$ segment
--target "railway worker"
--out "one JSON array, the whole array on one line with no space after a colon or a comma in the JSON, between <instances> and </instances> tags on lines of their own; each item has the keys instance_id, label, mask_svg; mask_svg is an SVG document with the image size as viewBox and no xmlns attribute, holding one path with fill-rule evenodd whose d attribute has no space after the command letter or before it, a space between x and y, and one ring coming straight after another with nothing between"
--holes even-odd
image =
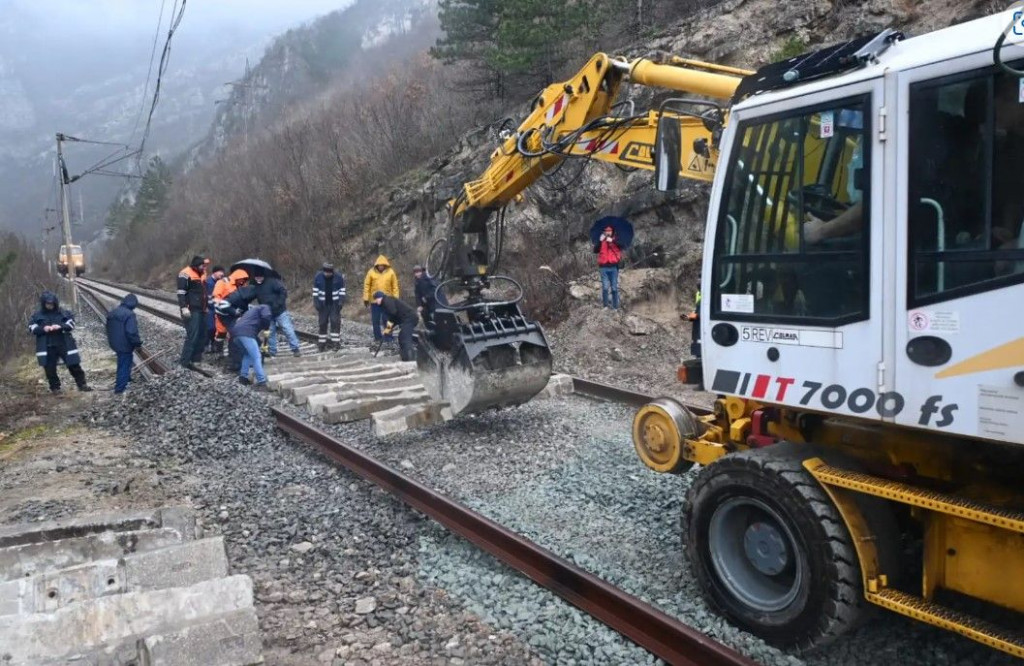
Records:
<instances>
[{"instance_id":1,"label":"railway worker","mask_svg":"<svg viewBox=\"0 0 1024 666\"><path fill-rule=\"evenodd\" d=\"M619 306L619 294L618 281L619 265L622 255L621 248L612 226L608 224L603 231L594 247L594 253L598 255L598 263L601 282L603 308L610 307L617 310Z\"/></svg>"},{"instance_id":2,"label":"railway worker","mask_svg":"<svg viewBox=\"0 0 1024 666\"><path fill-rule=\"evenodd\" d=\"M237 269L228 276L220 280L215 287L213 293L213 303L216 319L216 333L221 349L225 339L229 337L228 331L237 319L248 307L248 303L255 298L255 290L247 286L250 277L245 270ZM239 372L243 353L233 339L228 339L228 372Z\"/></svg>"},{"instance_id":3,"label":"railway worker","mask_svg":"<svg viewBox=\"0 0 1024 666\"><path fill-rule=\"evenodd\" d=\"M205 340L205 321L206 299L203 274L206 260L203 256L195 255L188 266L180 271L177 278L177 297L181 317L186 325L186 338L179 360L181 366L188 369L194 369L194 364L201 361Z\"/></svg>"},{"instance_id":4,"label":"railway worker","mask_svg":"<svg viewBox=\"0 0 1024 666\"><path fill-rule=\"evenodd\" d=\"M401 361L410 361L415 360L415 351L413 347L413 332L418 322L419 318L417 311L407 304L399 299L388 295L382 291L378 291L373 294L373 301L384 313L384 319L386 323L385 333L389 334L396 325L399 327L399 342Z\"/></svg>"},{"instance_id":5,"label":"railway worker","mask_svg":"<svg viewBox=\"0 0 1024 666\"><path fill-rule=\"evenodd\" d=\"M413 273L415 281L415 293L417 309L427 328L433 328L433 315L437 305L436 291L437 285L436 281L425 271L424 267L420 265L416 265L413 269Z\"/></svg>"},{"instance_id":6,"label":"railway worker","mask_svg":"<svg viewBox=\"0 0 1024 666\"><path fill-rule=\"evenodd\" d=\"M372 295L379 291L390 297L399 298L400 294L399 283L396 273L385 255L380 254L374 265L367 273L364 280L363 298L364 306L370 307L374 339L378 342L383 339L390 342L393 338L390 334L384 334L381 329L384 322L384 313Z\"/></svg>"},{"instance_id":7,"label":"railway worker","mask_svg":"<svg viewBox=\"0 0 1024 666\"><path fill-rule=\"evenodd\" d=\"M319 321L318 346L319 351L325 351L328 341L328 331L331 349L340 350L340 312L346 298L346 293L344 277L341 273L335 273L333 264L324 261L321 271L316 274L313 283L313 304L318 314Z\"/></svg>"},{"instance_id":8,"label":"railway worker","mask_svg":"<svg viewBox=\"0 0 1024 666\"><path fill-rule=\"evenodd\" d=\"M51 392L55 394L61 392L61 383L57 373L57 362L63 362L74 379L79 391L87 392L93 389L87 385L85 374L81 367L79 353L72 332L76 326L71 311L61 309L58 298L53 292L45 291L40 295L40 309L31 317L28 327L30 332L36 336L36 355L38 363L42 366Z\"/></svg>"},{"instance_id":9,"label":"railway worker","mask_svg":"<svg viewBox=\"0 0 1024 666\"><path fill-rule=\"evenodd\" d=\"M224 269L220 266L213 266L209 274L206 278L204 282L205 293L207 301L207 306L205 318L207 336L206 341L207 352L213 354L219 354L223 351L217 340L215 314L213 304L213 293L215 286L224 278Z\"/></svg>"},{"instance_id":10,"label":"railway worker","mask_svg":"<svg viewBox=\"0 0 1024 666\"><path fill-rule=\"evenodd\" d=\"M230 331L231 335L245 352L241 362L239 380L243 384L250 384L249 375L251 369L255 376L255 389L264 391L267 387L267 378L263 368L260 347L257 338L260 332L269 330L273 321L273 315L270 306L266 304L261 304L253 308L248 309L235 323Z\"/></svg>"},{"instance_id":11,"label":"railway worker","mask_svg":"<svg viewBox=\"0 0 1024 666\"><path fill-rule=\"evenodd\" d=\"M106 327L108 343L112 350L116 353L117 365L114 394L119 395L124 393L130 381L133 363L133 354L136 349L142 346L138 328L136 315L134 310L138 303L137 297L129 292L122 300L119 306L109 312L106 319Z\"/></svg>"},{"instance_id":12,"label":"railway worker","mask_svg":"<svg viewBox=\"0 0 1024 666\"><path fill-rule=\"evenodd\" d=\"M278 347L277 332L278 327L284 333L294 357L301 356L298 337L295 332L287 306L287 290L282 281L274 277L267 277L264 270L260 268L254 268L253 275L256 298L260 304L264 304L270 307L273 317L269 330L268 355L272 357L276 356Z\"/></svg>"}]
</instances>

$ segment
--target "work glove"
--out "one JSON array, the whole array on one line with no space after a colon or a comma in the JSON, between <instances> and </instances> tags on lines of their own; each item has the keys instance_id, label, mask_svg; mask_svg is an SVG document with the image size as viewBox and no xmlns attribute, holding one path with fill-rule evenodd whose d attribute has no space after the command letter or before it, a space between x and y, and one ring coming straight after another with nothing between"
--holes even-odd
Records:
<instances>
[{"instance_id":1,"label":"work glove","mask_svg":"<svg viewBox=\"0 0 1024 666\"><path fill-rule=\"evenodd\" d=\"M369 307L370 305L370 301L368 301L364 300L363 303L364 303L364 307Z\"/></svg>"},{"instance_id":2,"label":"work glove","mask_svg":"<svg viewBox=\"0 0 1024 666\"><path fill-rule=\"evenodd\" d=\"M184 322L188 322L191 317L191 312L189 308L185 307L180 307L180 314L181 318Z\"/></svg>"},{"instance_id":3,"label":"work glove","mask_svg":"<svg viewBox=\"0 0 1024 666\"><path fill-rule=\"evenodd\" d=\"M394 327L393 324L388 324L383 331L384 336L385 335L390 335L392 332Z\"/></svg>"}]
</instances>

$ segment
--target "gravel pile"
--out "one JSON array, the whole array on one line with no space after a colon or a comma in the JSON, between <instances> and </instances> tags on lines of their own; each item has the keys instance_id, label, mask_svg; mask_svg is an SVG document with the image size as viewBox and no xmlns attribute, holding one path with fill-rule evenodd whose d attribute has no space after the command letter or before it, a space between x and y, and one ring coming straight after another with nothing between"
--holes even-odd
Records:
<instances>
[{"instance_id":1,"label":"gravel pile","mask_svg":"<svg viewBox=\"0 0 1024 666\"><path fill-rule=\"evenodd\" d=\"M277 432L263 397L225 380L211 381L189 372L177 372L132 388L126 398L100 404L83 416L86 422L130 434L138 451L166 466L186 470L193 481L182 486L181 494L197 508L206 531L225 536L232 570L253 576L265 645L273 663L428 663L437 658L446 663L538 663L529 648L511 634L488 627L441 591L417 581L419 537L441 531L375 488L350 476L308 449L285 438Z\"/></svg>"},{"instance_id":2,"label":"gravel pile","mask_svg":"<svg viewBox=\"0 0 1024 666\"><path fill-rule=\"evenodd\" d=\"M439 489L593 573L764 664L829 666L833 664L1011 664L1009 657L948 633L881 611L855 633L819 653L801 656L786 654L726 622L706 607L683 559L679 522L682 501L695 472L680 476L661 475L648 471L635 455L630 438L631 408L572 397L534 402L517 408L488 412L379 442L369 437L360 423L329 427L340 439L357 445L430 486ZM425 534L420 541L420 576L445 589L491 624L521 636L548 663L654 663L654 658L595 621L445 531Z\"/></svg>"}]
</instances>

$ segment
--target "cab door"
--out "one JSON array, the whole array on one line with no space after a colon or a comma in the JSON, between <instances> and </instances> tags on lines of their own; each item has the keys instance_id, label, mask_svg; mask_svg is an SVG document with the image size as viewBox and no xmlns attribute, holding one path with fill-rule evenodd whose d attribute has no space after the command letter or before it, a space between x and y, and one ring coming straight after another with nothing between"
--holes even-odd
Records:
<instances>
[{"instance_id":1,"label":"cab door","mask_svg":"<svg viewBox=\"0 0 1024 666\"><path fill-rule=\"evenodd\" d=\"M1024 443L1024 291L1024 188L1019 177L1024 170L1024 90L1019 79L993 67L989 51L900 73L896 93L908 125L897 137L899 160L896 214L898 224L895 335L895 383L907 406L895 419L905 426L1008 442Z\"/></svg>"},{"instance_id":2,"label":"cab door","mask_svg":"<svg viewBox=\"0 0 1024 666\"><path fill-rule=\"evenodd\" d=\"M883 316L887 295L883 265L883 188L885 172L885 145L879 128L884 102L881 77L732 112L722 151L729 158L715 183L708 235L702 281L705 295L701 309L705 387L714 392L807 409L878 419L891 415L893 399L879 371L883 364Z\"/></svg>"}]
</instances>

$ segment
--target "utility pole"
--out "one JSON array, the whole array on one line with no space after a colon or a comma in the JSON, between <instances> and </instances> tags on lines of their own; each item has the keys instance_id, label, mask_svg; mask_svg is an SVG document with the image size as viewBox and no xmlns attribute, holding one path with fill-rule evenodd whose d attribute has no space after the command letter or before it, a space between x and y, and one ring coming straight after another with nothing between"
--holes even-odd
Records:
<instances>
[{"instance_id":1,"label":"utility pole","mask_svg":"<svg viewBox=\"0 0 1024 666\"><path fill-rule=\"evenodd\" d=\"M72 257L72 242L68 196L66 187L69 183L67 170L65 164L62 151L62 143L65 139L65 134L56 133L58 169L59 173L59 193L65 254L65 261L67 269L67 276L70 282L73 306L77 312L78 306L78 295L76 281L76 272Z\"/></svg>"}]
</instances>

